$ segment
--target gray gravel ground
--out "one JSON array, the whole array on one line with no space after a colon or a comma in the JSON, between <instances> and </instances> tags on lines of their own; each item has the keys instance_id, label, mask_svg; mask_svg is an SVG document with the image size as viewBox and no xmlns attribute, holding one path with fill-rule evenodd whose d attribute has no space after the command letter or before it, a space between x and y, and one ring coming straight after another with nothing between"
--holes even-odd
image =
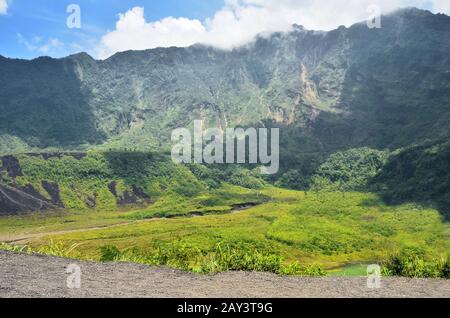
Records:
<instances>
[{"instance_id":1,"label":"gray gravel ground","mask_svg":"<svg viewBox=\"0 0 450 318\"><path fill-rule=\"evenodd\" d=\"M232 272L209 276L194 275L166 268L155 268L133 264L105 264L70 260L38 255L29 255L0 251L0 297L62 297L66 298L75 297L156 297L160 298L169 297L194 298L203 297L222 298L263 297L271 298L292 297L296 298L325 297L437 297L450 298L450 280L437 280L394 278L382 278L380 289L368 289L365 277L338 277L316 278L282 277L273 274L259 273ZM67 289L67 280L66 267L70 264L78 264L82 272L80 289Z\"/></svg>"}]
</instances>

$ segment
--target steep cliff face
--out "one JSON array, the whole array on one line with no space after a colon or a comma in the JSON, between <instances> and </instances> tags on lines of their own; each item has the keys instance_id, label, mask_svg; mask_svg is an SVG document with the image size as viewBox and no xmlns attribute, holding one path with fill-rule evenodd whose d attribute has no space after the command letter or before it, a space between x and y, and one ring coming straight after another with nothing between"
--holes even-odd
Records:
<instances>
[{"instance_id":1,"label":"steep cliff face","mask_svg":"<svg viewBox=\"0 0 450 318\"><path fill-rule=\"evenodd\" d=\"M286 151L301 149L304 153L327 152L359 146L394 149L429 139L448 137L450 120L450 17L416 9L405 9L384 17L381 29L369 29L364 23L328 32L308 31L296 25L290 33L280 33L258 38L253 44L231 51L224 51L198 45L186 48L169 48L119 53L104 61L96 61L86 54L80 54L57 60L44 58L28 61L0 58L0 149L3 153L38 148L74 149L102 145L106 148L127 148L148 149L157 147L168 148L171 129L181 126L189 126L194 119L205 119L210 126L275 125L284 127L281 138L293 140L283 142L290 147Z\"/></svg>"}]
</instances>

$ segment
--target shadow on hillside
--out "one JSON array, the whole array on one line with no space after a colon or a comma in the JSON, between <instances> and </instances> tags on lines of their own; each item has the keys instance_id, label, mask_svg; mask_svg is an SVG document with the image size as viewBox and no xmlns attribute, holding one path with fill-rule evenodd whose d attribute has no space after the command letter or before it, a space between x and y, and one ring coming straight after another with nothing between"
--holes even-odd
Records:
<instances>
[{"instance_id":1,"label":"shadow on hillside","mask_svg":"<svg viewBox=\"0 0 450 318\"><path fill-rule=\"evenodd\" d=\"M42 148L49 147L69 147L84 144L94 144L103 142L106 137L97 127L94 113L89 101L92 97L90 91L84 88L75 69L81 67L71 59L54 59L42 57L32 61L14 60L8 60L0 62L0 85L2 89L0 96L0 134L18 136L30 145Z\"/></svg>"},{"instance_id":2,"label":"shadow on hillside","mask_svg":"<svg viewBox=\"0 0 450 318\"><path fill-rule=\"evenodd\" d=\"M379 194L387 204L398 204L412 202L427 206L431 206L439 210L445 221L450 221L450 172L447 165L450 161L450 142L444 142L442 143L431 143L406 149L392 156L377 176L371 180L371 184L375 192Z\"/></svg>"},{"instance_id":3,"label":"shadow on hillside","mask_svg":"<svg viewBox=\"0 0 450 318\"><path fill-rule=\"evenodd\" d=\"M104 154L115 174L122 178L126 178L132 176L135 171L141 172L145 170L149 161L153 162L167 160L167 158L162 154L153 153L149 152L137 151L128 151L112 150L114 151L105 152Z\"/></svg>"},{"instance_id":4,"label":"shadow on hillside","mask_svg":"<svg viewBox=\"0 0 450 318\"><path fill-rule=\"evenodd\" d=\"M145 176L152 175L159 173L154 165L158 163L168 162L170 159L167 155L154 153L135 151L112 151L104 153L104 155L115 175L125 181L130 186L142 183Z\"/></svg>"}]
</instances>

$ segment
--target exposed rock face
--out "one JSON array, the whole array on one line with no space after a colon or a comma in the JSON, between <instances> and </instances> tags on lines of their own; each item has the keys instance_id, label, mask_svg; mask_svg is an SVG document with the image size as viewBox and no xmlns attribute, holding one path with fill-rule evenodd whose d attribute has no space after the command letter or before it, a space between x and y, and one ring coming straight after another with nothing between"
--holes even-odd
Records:
<instances>
[{"instance_id":1,"label":"exposed rock face","mask_svg":"<svg viewBox=\"0 0 450 318\"><path fill-rule=\"evenodd\" d=\"M120 205L149 204L153 202L150 197L143 192L143 190L138 187L134 186L132 187L132 191L125 190L122 196L119 196L116 189L116 183L117 182L113 181L108 186L109 191L116 197L117 204Z\"/></svg>"},{"instance_id":2,"label":"exposed rock face","mask_svg":"<svg viewBox=\"0 0 450 318\"><path fill-rule=\"evenodd\" d=\"M2 169L6 171L11 178L15 178L19 176L22 176L22 173L19 162L14 156L5 156L1 158L2 164Z\"/></svg>"},{"instance_id":3,"label":"exposed rock face","mask_svg":"<svg viewBox=\"0 0 450 318\"><path fill-rule=\"evenodd\" d=\"M53 204L58 206L60 207L64 207L60 197L60 192L58 184L49 182L44 180L43 182L42 180L42 185L43 187L51 197L52 201Z\"/></svg>"},{"instance_id":4,"label":"exposed rock face","mask_svg":"<svg viewBox=\"0 0 450 318\"><path fill-rule=\"evenodd\" d=\"M0 215L9 215L25 213L50 209L56 207L50 202L31 185L19 186L14 183L10 185L2 184L0 181ZM0 167L0 171L6 173L8 178L14 180L18 177L23 176L19 161L16 157L9 155L0 158L2 164Z\"/></svg>"},{"instance_id":5,"label":"exposed rock face","mask_svg":"<svg viewBox=\"0 0 450 318\"><path fill-rule=\"evenodd\" d=\"M171 173L175 166L169 157L154 155L148 153L128 152L56 153L34 153L15 155L0 156L0 215L12 215L52 209L88 210L90 209L111 210L124 205L138 205L145 206L154 202L144 190L145 184L153 182L153 170L164 169L163 174ZM192 180L196 180L192 174ZM120 183L120 188L116 185Z\"/></svg>"},{"instance_id":6,"label":"exposed rock face","mask_svg":"<svg viewBox=\"0 0 450 318\"><path fill-rule=\"evenodd\" d=\"M51 209L55 209L56 207L38 197L36 197L18 189L3 185L0 185L0 215L5 215L20 214L30 212L41 211Z\"/></svg>"}]
</instances>

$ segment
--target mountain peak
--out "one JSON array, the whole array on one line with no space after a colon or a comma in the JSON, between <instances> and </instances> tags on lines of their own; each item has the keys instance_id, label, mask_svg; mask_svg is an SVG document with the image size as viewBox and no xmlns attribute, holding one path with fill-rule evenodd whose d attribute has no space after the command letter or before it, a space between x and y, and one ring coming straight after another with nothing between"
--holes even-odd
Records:
<instances>
[{"instance_id":1,"label":"mountain peak","mask_svg":"<svg viewBox=\"0 0 450 318\"><path fill-rule=\"evenodd\" d=\"M75 59L86 60L84 59L90 60L94 60L94 58L87 53L85 52L82 52L74 54L68 56L67 58Z\"/></svg>"},{"instance_id":2,"label":"mountain peak","mask_svg":"<svg viewBox=\"0 0 450 318\"><path fill-rule=\"evenodd\" d=\"M399 15L413 17L420 17L433 16L434 14L428 10L421 9L414 7L402 7L404 8L400 8L394 11L387 15Z\"/></svg>"},{"instance_id":3,"label":"mountain peak","mask_svg":"<svg viewBox=\"0 0 450 318\"><path fill-rule=\"evenodd\" d=\"M292 26L293 30L298 31L308 31L303 25L293 24Z\"/></svg>"}]
</instances>

